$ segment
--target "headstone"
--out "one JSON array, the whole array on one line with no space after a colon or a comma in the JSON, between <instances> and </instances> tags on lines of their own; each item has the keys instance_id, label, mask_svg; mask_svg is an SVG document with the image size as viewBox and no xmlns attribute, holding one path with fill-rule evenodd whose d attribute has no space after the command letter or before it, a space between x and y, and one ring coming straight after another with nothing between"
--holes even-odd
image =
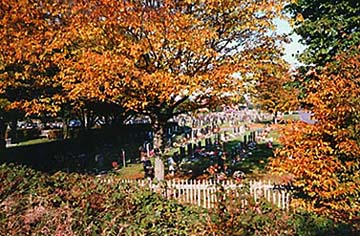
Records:
<instances>
[{"instance_id":1,"label":"headstone","mask_svg":"<svg viewBox=\"0 0 360 236\"><path fill-rule=\"evenodd\" d=\"M173 156L173 160L177 163L181 160L179 160L179 156L178 152L174 152Z\"/></svg>"},{"instance_id":2,"label":"headstone","mask_svg":"<svg viewBox=\"0 0 360 236\"><path fill-rule=\"evenodd\" d=\"M188 143L187 146L187 150L188 156L191 156L193 151L192 148L192 143Z\"/></svg>"},{"instance_id":3,"label":"headstone","mask_svg":"<svg viewBox=\"0 0 360 236\"><path fill-rule=\"evenodd\" d=\"M186 154L185 151L186 153L185 147L181 146L180 149L180 157L183 158L184 158Z\"/></svg>"},{"instance_id":4,"label":"headstone","mask_svg":"<svg viewBox=\"0 0 360 236\"><path fill-rule=\"evenodd\" d=\"M122 149L121 154L123 166L124 168L126 165L126 154L124 149Z\"/></svg>"},{"instance_id":5,"label":"headstone","mask_svg":"<svg viewBox=\"0 0 360 236\"><path fill-rule=\"evenodd\" d=\"M147 142L146 147L147 156L150 156L150 143L148 143Z\"/></svg>"},{"instance_id":6,"label":"headstone","mask_svg":"<svg viewBox=\"0 0 360 236\"><path fill-rule=\"evenodd\" d=\"M164 168L164 164L162 160L157 156L155 159L155 179L158 180L164 180L165 175Z\"/></svg>"}]
</instances>

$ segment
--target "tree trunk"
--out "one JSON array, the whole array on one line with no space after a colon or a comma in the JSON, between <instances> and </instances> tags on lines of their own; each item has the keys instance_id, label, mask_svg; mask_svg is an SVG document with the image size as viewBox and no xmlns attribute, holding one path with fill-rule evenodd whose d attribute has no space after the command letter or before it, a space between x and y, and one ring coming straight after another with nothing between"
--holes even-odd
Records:
<instances>
[{"instance_id":1,"label":"tree trunk","mask_svg":"<svg viewBox=\"0 0 360 236\"><path fill-rule=\"evenodd\" d=\"M64 118L63 121L63 139L69 139L70 137L69 121L69 118Z\"/></svg>"},{"instance_id":2,"label":"tree trunk","mask_svg":"<svg viewBox=\"0 0 360 236\"><path fill-rule=\"evenodd\" d=\"M10 129L11 127L9 135L11 139L11 143L16 143L18 142L17 133L17 119L16 118L12 119L12 120L10 124Z\"/></svg>"},{"instance_id":3,"label":"tree trunk","mask_svg":"<svg viewBox=\"0 0 360 236\"><path fill-rule=\"evenodd\" d=\"M154 149L158 152L162 154L163 153L164 153L166 146L166 138L164 132L165 134L165 125L162 125L158 127L153 127L155 128L154 131Z\"/></svg>"},{"instance_id":4,"label":"tree trunk","mask_svg":"<svg viewBox=\"0 0 360 236\"><path fill-rule=\"evenodd\" d=\"M152 117L152 126L154 134L154 137L153 142L156 155L155 160L155 179L160 180L164 180L165 173L164 169L163 156L165 152L167 140L166 133L166 128L167 120L169 119L165 118L160 119L157 117Z\"/></svg>"},{"instance_id":5,"label":"tree trunk","mask_svg":"<svg viewBox=\"0 0 360 236\"><path fill-rule=\"evenodd\" d=\"M276 110L274 113L273 120L273 124L277 124L277 116L278 112Z\"/></svg>"},{"instance_id":6,"label":"tree trunk","mask_svg":"<svg viewBox=\"0 0 360 236\"><path fill-rule=\"evenodd\" d=\"M0 150L2 150L6 148L6 142L5 138L6 126L5 122L3 118L0 118Z\"/></svg>"}]
</instances>

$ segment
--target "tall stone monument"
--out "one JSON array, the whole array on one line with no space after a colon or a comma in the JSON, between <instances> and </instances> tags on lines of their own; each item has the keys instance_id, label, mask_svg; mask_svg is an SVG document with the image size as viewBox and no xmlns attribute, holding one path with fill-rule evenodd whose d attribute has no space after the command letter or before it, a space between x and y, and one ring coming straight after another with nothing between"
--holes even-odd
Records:
<instances>
[{"instance_id":1,"label":"tall stone monument","mask_svg":"<svg viewBox=\"0 0 360 236\"><path fill-rule=\"evenodd\" d=\"M164 164L162 160L161 161L160 157L156 156L155 159L155 179L158 180L164 180L165 174L164 168Z\"/></svg>"}]
</instances>

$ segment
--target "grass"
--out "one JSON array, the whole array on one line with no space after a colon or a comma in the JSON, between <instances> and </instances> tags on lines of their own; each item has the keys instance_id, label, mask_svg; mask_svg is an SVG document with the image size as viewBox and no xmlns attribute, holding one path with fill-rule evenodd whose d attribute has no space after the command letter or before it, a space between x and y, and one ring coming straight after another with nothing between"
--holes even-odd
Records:
<instances>
[{"instance_id":1,"label":"grass","mask_svg":"<svg viewBox=\"0 0 360 236\"><path fill-rule=\"evenodd\" d=\"M263 170L267 163L267 158L273 155L273 154L271 149L267 148L265 144L259 144L257 149L252 151L252 155L247 158L236 166L236 168L241 170L246 173L250 173L259 172ZM117 170L119 176L124 179L138 179L144 177L144 173L142 163L138 164L129 164L125 167ZM195 173L196 172L202 173L204 168L205 170L210 164L209 160L205 159L197 163L193 163L189 166L189 170L194 169ZM248 131L243 134L225 143L225 151L229 152L231 149L233 147L243 140L244 135L248 135L251 133ZM30 140L13 145L16 147L36 144L52 142L53 141L46 138L41 138ZM164 156L172 156L174 153L179 151L179 147L169 149ZM278 136L278 131L271 131L270 136L276 141ZM255 129L263 127L263 124L251 124L251 129ZM274 141L274 148L277 148L277 143ZM166 164L166 160L164 160L164 164ZM230 157L228 161L230 164ZM204 141L201 142L204 143Z\"/></svg>"},{"instance_id":2,"label":"grass","mask_svg":"<svg viewBox=\"0 0 360 236\"><path fill-rule=\"evenodd\" d=\"M280 146L276 143L273 144L273 148L272 149L268 148L266 143L262 142L263 143L258 143L256 149L255 149L249 152L253 153L244 159L246 160L244 160L239 163L235 165L235 169L243 171L243 172L248 174L253 173L259 173L264 171L266 166L268 162L269 157L273 157L273 150ZM243 139L236 139L230 141L225 144L225 148L226 150L230 150L239 143Z\"/></svg>"},{"instance_id":3,"label":"grass","mask_svg":"<svg viewBox=\"0 0 360 236\"><path fill-rule=\"evenodd\" d=\"M141 164L128 164L126 167L122 168L117 171L118 176L122 178L123 179L139 179L144 177L143 165Z\"/></svg>"},{"instance_id":4,"label":"grass","mask_svg":"<svg viewBox=\"0 0 360 236\"><path fill-rule=\"evenodd\" d=\"M52 142L56 140L52 140L47 138L39 138L37 139L33 139L17 143L18 144L12 144L12 146L22 146L33 145L38 144Z\"/></svg>"},{"instance_id":5,"label":"grass","mask_svg":"<svg viewBox=\"0 0 360 236\"><path fill-rule=\"evenodd\" d=\"M256 149L251 151L252 155L248 156L247 158L236 165L235 168L236 170L240 170L247 174L256 174L264 172L266 166L268 162L269 157L273 156L273 150L280 146L277 140L279 134L277 130L272 130L268 136L274 139L273 145L273 149L268 148L265 142L261 142L258 144ZM118 172L120 177L126 179L132 179L143 178L144 174L142 167L142 164L132 164L128 166L119 170ZM201 159L201 160L195 163L188 164L185 168L189 169L193 175L201 175L203 172L210 164L209 160L205 159ZM240 142L244 141L243 139L244 135L249 135L250 131L244 132L244 134L229 141L225 142L225 151L230 152L232 148ZM166 152L165 156L169 156L173 155L175 151L178 151L178 148L171 148ZM230 164L231 160L230 159L226 161ZM255 126L252 128L261 128L256 126Z\"/></svg>"},{"instance_id":6,"label":"grass","mask_svg":"<svg viewBox=\"0 0 360 236\"><path fill-rule=\"evenodd\" d=\"M282 118L282 119L287 120L300 120L300 116L297 114L286 114L288 115L284 115Z\"/></svg>"}]
</instances>

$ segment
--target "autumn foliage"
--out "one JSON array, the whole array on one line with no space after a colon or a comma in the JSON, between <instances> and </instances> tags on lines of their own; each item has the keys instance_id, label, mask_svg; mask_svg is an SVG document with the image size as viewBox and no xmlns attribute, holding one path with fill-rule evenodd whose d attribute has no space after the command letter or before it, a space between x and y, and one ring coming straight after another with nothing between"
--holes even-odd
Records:
<instances>
[{"instance_id":1,"label":"autumn foliage","mask_svg":"<svg viewBox=\"0 0 360 236\"><path fill-rule=\"evenodd\" d=\"M184 1L162 0L110 1L106 0L94 1L54 1L8 0L0 2L0 45L1 49L0 60L0 94L10 101L7 109L17 108L24 109L28 113L48 113L56 116L66 106L81 108L90 101L116 105L138 113L150 116L155 133L155 146L163 148L163 129L168 119L177 114L226 102L230 96L238 97L243 95L244 82L249 77L256 81L260 76L258 69L278 55L276 51L283 39L275 34L273 19L282 15L281 11L286 1L263 0L259 1L246 1L232 0L212 1L194 0Z\"/></svg>"},{"instance_id":2,"label":"autumn foliage","mask_svg":"<svg viewBox=\"0 0 360 236\"><path fill-rule=\"evenodd\" d=\"M299 93L298 89L293 86L294 81L294 77L288 65L282 60L278 60L263 67L261 72L262 76L259 77L255 86L254 87L254 91L252 95L255 104L262 110L271 114L275 115L279 112L286 112L296 110L298 109L299 105L298 99Z\"/></svg>"},{"instance_id":3,"label":"autumn foliage","mask_svg":"<svg viewBox=\"0 0 360 236\"><path fill-rule=\"evenodd\" d=\"M300 122L288 125L283 131L281 142L284 146L277 151L275 157L271 163L272 171L291 176L298 197L297 202L299 206L322 215L328 215L337 220L351 222L355 225L360 226L360 131L360 74L358 69L360 65L359 47L350 52L337 56L332 63L328 63L321 71L312 71L307 75L313 77L307 88L308 93L306 101L312 108L313 119L317 122L313 125Z\"/></svg>"}]
</instances>

